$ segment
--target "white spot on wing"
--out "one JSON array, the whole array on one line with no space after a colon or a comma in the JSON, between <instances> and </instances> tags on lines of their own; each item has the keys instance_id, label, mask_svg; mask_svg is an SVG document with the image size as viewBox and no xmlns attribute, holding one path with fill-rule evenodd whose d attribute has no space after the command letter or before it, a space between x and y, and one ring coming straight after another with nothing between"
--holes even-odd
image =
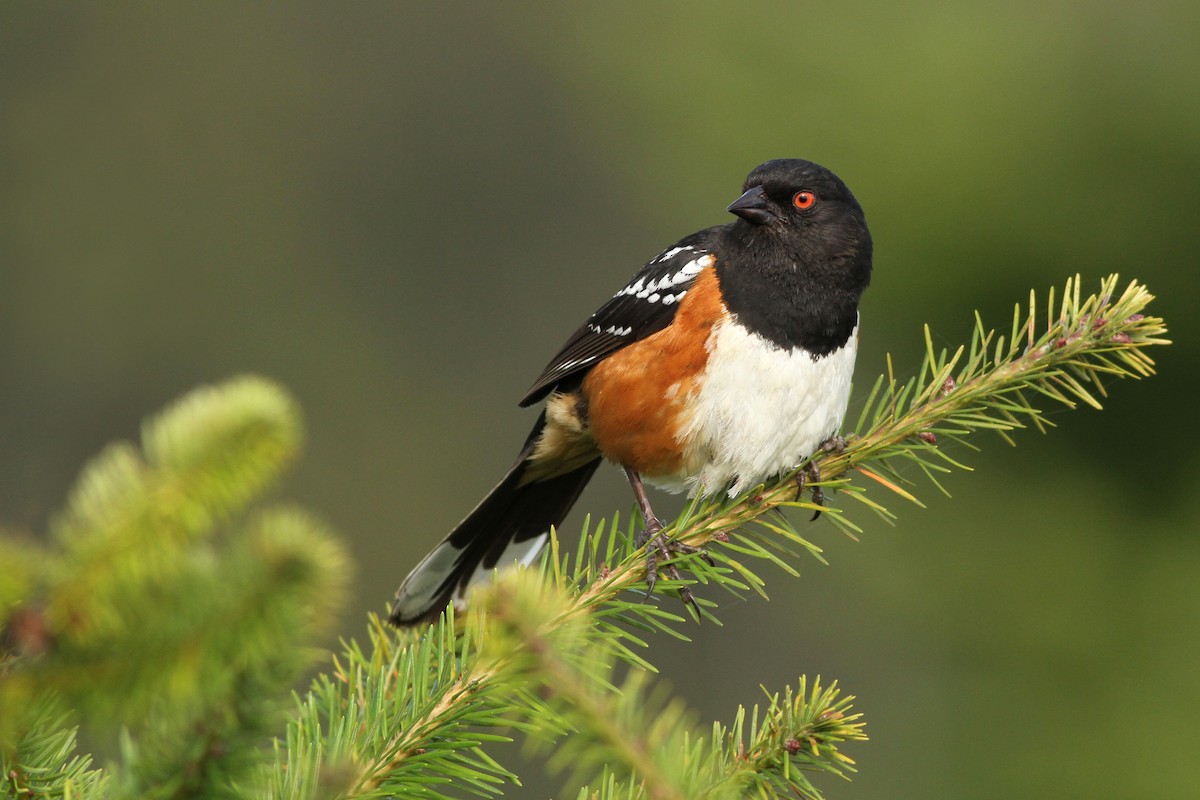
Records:
<instances>
[{"instance_id":1,"label":"white spot on wing","mask_svg":"<svg viewBox=\"0 0 1200 800\"><path fill-rule=\"evenodd\" d=\"M694 248L690 246L681 246L679 247L674 247L665 251L655 258L652 263L660 263L669 259L680 253L693 250Z\"/></svg>"},{"instance_id":2,"label":"white spot on wing","mask_svg":"<svg viewBox=\"0 0 1200 800\"><path fill-rule=\"evenodd\" d=\"M645 277L639 279L635 282L627 286L618 292L613 296L617 297L636 294L644 289Z\"/></svg>"},{"instance_id":3,"label":"white spot on wing","mask_svg":"<svg viewBox=\"0 0 1200 800\"><path fill-rule=\"evenodd\" d=\"M661 276L655 279L643 276L616 293L613 297L631 296L656 302L651 296L657 293L661 295L664 291L689 282L704 269L712 265L716 258L711 254L704 254L689 262L675 272ZM655 260L652 264L665 260L679 252L693 250L692 246L672 249ZM683 295L676 295L676 301Z\"/></svg>"},{"instance_id":4,"label":"white spot on wing","mask_svg":"<svg viewBox=\"0 0 1200 800\"><path fill-rule=\"evenodd\" d=\"M673 276L672 283L679 283L697 274L707 267L712 265L715 260L713 254L707 254L690 262L682 267L680 271Z\"/></svg>"}]
</instances>

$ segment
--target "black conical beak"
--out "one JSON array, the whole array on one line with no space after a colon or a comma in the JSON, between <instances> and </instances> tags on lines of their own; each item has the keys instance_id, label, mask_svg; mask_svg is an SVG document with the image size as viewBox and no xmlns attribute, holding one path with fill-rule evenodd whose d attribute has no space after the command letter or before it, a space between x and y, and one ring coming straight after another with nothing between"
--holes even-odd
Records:
<instances>
[{"instance_id":1,"label":"black conical beak","mask_svg":"<svg viewBox=\"0 0 1200 800\"><path fill-rule=\"evenodd\" d=\"M777 215L771 210L767 196L761 186L754 186L748 190L728 207L728 211L755 225L762 225L777 219Z\"/></svg>"}]
</instances>

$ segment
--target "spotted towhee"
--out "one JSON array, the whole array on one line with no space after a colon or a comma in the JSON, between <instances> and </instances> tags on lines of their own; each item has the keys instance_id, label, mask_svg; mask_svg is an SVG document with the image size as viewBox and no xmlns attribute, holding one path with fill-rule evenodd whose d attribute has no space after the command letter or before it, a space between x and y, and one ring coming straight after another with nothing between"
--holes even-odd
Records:
<instances>
[{"instance_id":1,"label":"spotted towhee","mask_svg":"<svg viewBox=\"0 0 1200 800\"><path fill-rule=\"evenodd\" d=\"M405 579L391 608L390 621L401 626L434 617L495 568L512 562L531 563L547 540L549 527L559 525L604 457L624 469L647 525L639 540L656 556L694 550L663 539L641 479L671 491L735 494L796 466L838 433L846 409L857 348L859 300L871 277L872 243L862 209L844 183L827 169L808 161L787 159L766 162L749 173L742 195L727 208L739 219L689 235L655 257L572 335L522 399L522 407L549 398L514 465L492 491ZM647 581L657 573L651 559Z\"/></svg>"}]
</instances>

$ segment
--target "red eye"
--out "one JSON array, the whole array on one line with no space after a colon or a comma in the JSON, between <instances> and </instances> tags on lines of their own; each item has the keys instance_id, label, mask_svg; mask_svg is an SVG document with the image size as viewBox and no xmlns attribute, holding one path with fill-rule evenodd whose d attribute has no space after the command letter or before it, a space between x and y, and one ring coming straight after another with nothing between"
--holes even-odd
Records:
<instances>
[{"instance_id":1,"label":"red eye","mask_svg":"<svg viewBox=\"0 0 1200 800\"><path fill-rule=\"evenodd\" d=\"M812 208L815 204L817 200L817 196L813 191L803 190L794 195L792 203L798 210L806 210Z\"/></svg>"}]
</instances>

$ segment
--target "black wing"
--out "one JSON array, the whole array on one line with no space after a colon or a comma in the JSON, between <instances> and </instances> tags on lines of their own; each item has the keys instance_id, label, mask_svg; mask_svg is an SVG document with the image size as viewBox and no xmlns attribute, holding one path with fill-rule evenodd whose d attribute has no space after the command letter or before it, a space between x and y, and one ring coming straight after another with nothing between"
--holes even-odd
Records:
<instances>
[{"instance_id":1,"label":"black wing","mask_svg":"<svg viewBox=\"0 0 1200 800\"><path fill-rule=\"evenodd\" d=\"M613 352L649 336L670 324L680 301L703 269L713 263L712 243L714 227L686 237L647 263L628 284L589 318L567 341L521 400L520 406L528 406L542 399L564 380L585 371Z\"/></svg>"}]
</instances>

